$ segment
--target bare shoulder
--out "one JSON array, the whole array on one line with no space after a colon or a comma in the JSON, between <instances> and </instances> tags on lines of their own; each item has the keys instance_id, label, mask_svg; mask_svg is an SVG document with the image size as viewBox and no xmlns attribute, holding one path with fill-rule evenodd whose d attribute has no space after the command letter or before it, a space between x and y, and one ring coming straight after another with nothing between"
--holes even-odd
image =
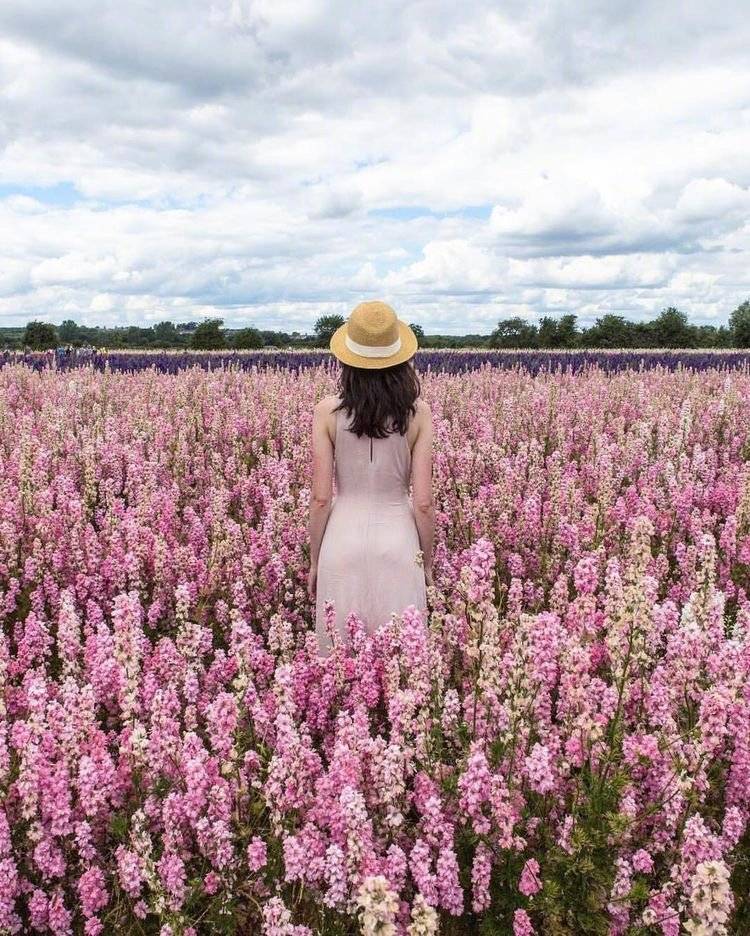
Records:
<instances>
[{"instance_id":1,"label":"bare shoulder","mask_svg":"<svg viewBox=\"0 0 750 936\"><path fill-rule=\"evenodd\" d=\"M416 400L416 411L414 419L417 424L421 426L431 422L432 415L430 405L421 397Z\"/></svg>"},{"instance_id":2,"label":"bare shoulder","mask_svg":"<svg viewBox=\"0 0 750 936\"><path fill-rule=\"evenodd\" d=\"M431 426L431 411L429 405L420 397L415 402L415 412L412 418L408 433L410 444L412 448L427 426Z\"/></svg>"},{"instance_id":3,"label":"bare shoulder","mask_svg":"<svg viewBox=\"0 0 750 936\"><path fill-rule=\"evenodd\" d=\"M335 395L327 395L319 400L315 405L314 409L316 413L325 417L329 416L338 402L338 397Z\"/></svg>"},{"instance_id":4,"label":"bare shoulder","mask_svg":"<svg viewBox=\"0 0 750 936\"><path fill-rule=\"evenodd\" d=\"M327 435L331 442L333 443L335 439L335 418L332 411L339 401L337 395L328 395L320 399L315 405L314 410L316 417L320 419Z\"/></svg>"}]
</instances>

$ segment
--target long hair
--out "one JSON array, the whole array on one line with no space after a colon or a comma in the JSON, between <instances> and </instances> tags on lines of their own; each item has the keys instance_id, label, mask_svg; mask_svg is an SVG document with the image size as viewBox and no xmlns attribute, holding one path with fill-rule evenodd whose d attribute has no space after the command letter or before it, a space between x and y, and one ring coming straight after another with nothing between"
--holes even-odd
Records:
<instances>
[{"instance_id":1,"label":"long hair","mask_svg":"<svg viewBox=\"0 0 750 936\"><path fill-rule=\"evenodd\" d=\"M349 429L359 437L363 435L383 439L393 432L405 435L411 416L416 413L416 401L420 395L421 385L411 359L391 367L372 369L353 367L342 362L339 380L339 394L343 400L333 411L344 410L351 419Z\"/></svg>"}]
</instances>

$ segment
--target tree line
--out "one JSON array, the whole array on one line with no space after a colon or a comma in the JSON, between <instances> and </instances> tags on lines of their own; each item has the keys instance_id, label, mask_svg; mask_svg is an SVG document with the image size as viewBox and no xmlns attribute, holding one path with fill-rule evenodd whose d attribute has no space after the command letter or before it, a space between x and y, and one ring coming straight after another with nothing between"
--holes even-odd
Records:
<instances>
[{"instance_id":1,"label":"tree line","mask_svg":"<svg viewBox=\"0 0 750 936\"><path fill-rule=\"evenodd\" d=\"M651 321L634 322L615 314L606 314L587 327L578 327L576 314L565 314L559 317L543 316L536 324L518 317L500 320L490 335L426 335L421 325L410 323L421 348L487 348L510 349L529 348L548 349L561 348L750 348L750 300L746 300L733 311L726 325L691 324L685 313L670 305ZM255 328L226 329L221 317L177 324L166 321L148 327L128 326L111 328L84 326L67 319L59 326L39 321L29 322L24 329L0 329L0 347L45 350L65 346L104 349L155 349L246 350L266 348L327 348L331 336L346 320L341 315L325 315L316 321L312 334L267 330Z\"/></svg>"},{"instance_id":2,"label":"tree line","mask_svg":"<svg viewBox=\"0 0 750 936\"><path fill-rule=\"evenodd\" d=\"M489 339L489 347L509 349L526 348L741 348L750 347L750 301L745 301L732 312L727 325L690 324L685 313L674 307L665 308L654 320L642 322L633 322L620 315L606 314L589 327L578 328L576 315L569 314L557 318L543 316L536 325L518 317L500 321Z\"/></svg>"}]
</instances>

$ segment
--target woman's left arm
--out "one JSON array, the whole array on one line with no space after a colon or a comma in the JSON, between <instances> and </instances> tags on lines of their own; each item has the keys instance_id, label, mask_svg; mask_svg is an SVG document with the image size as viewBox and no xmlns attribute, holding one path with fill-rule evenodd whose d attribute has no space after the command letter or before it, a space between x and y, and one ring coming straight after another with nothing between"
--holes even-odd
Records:
<instances>
[{"instance_id":1,"label":"woman's left arm","mask_svg":"<svg viewBox=\"0 0 750 936\"><path fill-rule=\"evenodd\" d=\"M330 407L328 401L325 399L318 402L314 408L312 432L312 459L313 463L308 530L310 545L310 599L314 598L314 589L317 577L317 567L320 548L332 504L333 468L334 449L327 428L327 421Z\"/></svg>"}]
</instances>

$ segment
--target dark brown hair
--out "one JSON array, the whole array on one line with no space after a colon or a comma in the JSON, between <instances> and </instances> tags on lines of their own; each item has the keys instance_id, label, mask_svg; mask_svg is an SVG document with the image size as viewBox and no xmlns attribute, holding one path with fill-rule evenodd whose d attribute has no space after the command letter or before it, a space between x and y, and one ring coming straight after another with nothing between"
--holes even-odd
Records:
<instances>
[{"instance_id":1,"label":"dark brown hair","mask_svg":"<svg viewBox=\"0 0 750 936\"><path fill-rule=\"evenodd\" d=\"M359 437L365 435L374 438L384 438L393 432L406 433L411 415L416 414L416 401L420 395L421 385L411 359L391 367L370 369L350 366L342 362L339 380L339 391L342 401L333 411L344 410L351 419L347 427Z\"/></svg>"}]
</instances>

